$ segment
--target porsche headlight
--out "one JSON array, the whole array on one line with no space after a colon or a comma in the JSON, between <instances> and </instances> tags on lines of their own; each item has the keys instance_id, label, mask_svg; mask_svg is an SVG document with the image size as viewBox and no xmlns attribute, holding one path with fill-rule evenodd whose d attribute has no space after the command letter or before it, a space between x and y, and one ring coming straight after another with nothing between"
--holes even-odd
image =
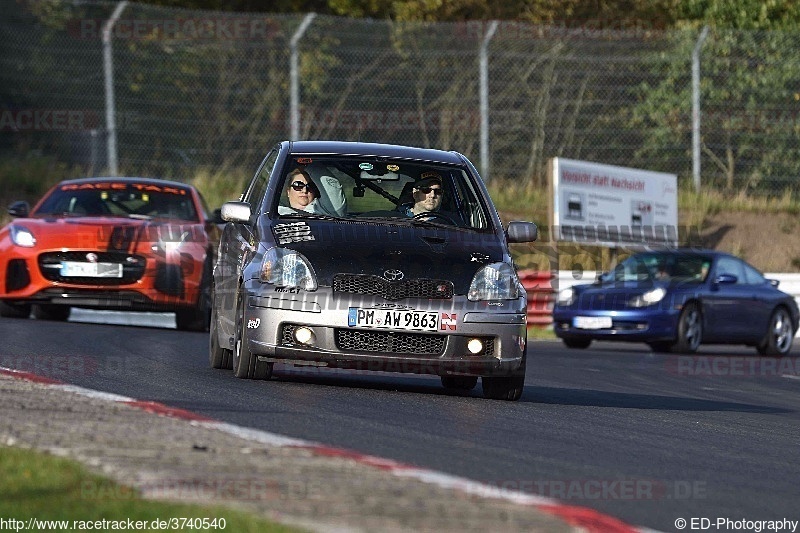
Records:
<instances>
[{"instance_id":1,"label":"porsche headlight","mask_svg":"<svg viewBox=\"0 0 800 533\"><path fill-rule=\"evenodd\" d=\"M656 288L638 296L631 298L628 303L632 307L645 307L660 302L666 294L666 290L663 288Z\"/></svg>"},{"instance_id":2,"label":"porsche headlight","mask_svg":"<svg viewBox=\"0 0 800 533\"><path fill-rule=\"evenodd\" d=\"M37 242L31 231L24 227L15 225L10 226L10 234L12 242L17 246L29 248L35 246L36 242Z\"/></svg>"},{"instance_id":3,"label":"porsche headlight","mask_svg":"<svg viewBox=\"0 0 800 533\"><path fill-rule=\"evenodd\" d=\"M516 273L511 265L504 263L494 263L483 266L473 277L468 293L468 298L470 301L493 300L511 300L519 298L519 282Z\"/></svg>"},{"instance_id":4,"label":"porsche headlight","mask_svg":"<svg viewBox=\"0 0 800 533\"><path fill-rule=\"evenodd\" d=\"M572 304L575 300L575 290L571 287L559 291L557 299L557 304L564 306L568 306Z\"/></svg>"},{"instance_id":5,"label":"porsche headlight","mask_svg":"<svg viewBox=\"0 0 800 533\"><path fill-rule=\"evenodd\" d=\"M263 282L273 284L278 287L287 288L298 288L308 291L315 291L318 287L315 273L308 260L301 254L295 251L282 248L271 248L264 255L259 278Z\"/></svg>"}]
</instances>

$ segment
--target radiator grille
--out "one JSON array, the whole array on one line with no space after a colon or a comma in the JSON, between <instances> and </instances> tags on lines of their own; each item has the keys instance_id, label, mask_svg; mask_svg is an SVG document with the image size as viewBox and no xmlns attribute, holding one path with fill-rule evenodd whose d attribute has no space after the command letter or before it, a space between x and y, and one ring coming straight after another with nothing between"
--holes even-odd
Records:
<instances>
[{"instance_id":1,"label":"radiator grille","mask_svg":"<svg viewBox=\"0 0 800 533\"><path fill-rule=\"evenodd\" d=\"M344 329L335 329L335 335L337 348L342 351L426 355L434 356L443 354L445 348L446 336L430 335L411 333L381 332Z\"/></svg>"},{"instance_id":2,"label":"radiator grille","mask_svg":"<svg viewBox=\"0 0 800 533\"><path fill-rule=\"evenodd\" d=\"M50 252L41 254L38 258L38 265L43 277L50 281L92 286L105 285L120 285L134 283L142 277L145 271L146 259L142 256L116 252L103 252L97 251L91 252L96 256L96 263L115 263L122 264L122 277L105 278L101 277L74 277L61 275L61 261L87 262L87 252L69 251L67 252Z\"/></svg>"},{"instance_id":3,"label":"radiator grille","mask_svg":"<svg viewBox=\"0 0 800 533\"><path fill-rule=\"evenodd\" d=\"M334 293L356 294L361 295L379 296L392 301L408 298L437 299L452 299L454 291L452 282L445 280L421 279L412 279L395 282L390 282L379 276L351 274L336 274L333 279L333 289Z\"/></svg>"}]
</instances>

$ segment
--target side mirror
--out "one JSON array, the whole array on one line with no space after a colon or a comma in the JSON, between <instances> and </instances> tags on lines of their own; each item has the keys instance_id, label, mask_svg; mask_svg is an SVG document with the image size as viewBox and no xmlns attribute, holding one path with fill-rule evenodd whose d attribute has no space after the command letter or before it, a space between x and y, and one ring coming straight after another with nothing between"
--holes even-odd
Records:
<instances>
[{"instance_id":1,"label":"side mirror","mask_svg":"<svg viewBox=\"0 0 800 533\"><path fill-rule=\"evenodd\" d=\"M225 202L220 209L220 214L223 221L239 223L249 223L251 216L251 207L249 203L237 201Z\"/></svg>"},{"instance_id":2,"label":"side mirror","mask_svg":"<svg viewBox=\"0 0 800 533\"><path fill-rule=\"evenodd\" d=\"M714 283L719 285L734 284L738 282L738 277L732 274L723 273L725 274L721 274L715 278Z\"/></svg>"},{"instance_id":3,"label":"side mirror","mask_svg":"<svg viewBox=\"0 0 800 533\"><path fill-rule=\"evenodd\" d=\"M769 279L767 280L770 285L776 288L778 288L779 287L780 281L776 279Z\"/></svg>"},{"instance_id":4,"label":"side mirror","mask_svg":"<svg viewBox=\"0 0 800 533\"><path fill-rule=\"evenodd\" d=\"M30 211L30 207L28 203L24 201L17 201L10 205L8 209L9 216L20 218L24 218L28 216Z\"/></svg>"},{"instance_id":5,"label":"side mirror","mask_svg":"<svg viewBox=\"0 0 800 533\"><path fill-rule=\"evenodd\" d=\"M511 221L506 231L508 242L515 243L534 242L538 237L538 228L535 223L524 221Z\"/></svg>"}]
</instances>

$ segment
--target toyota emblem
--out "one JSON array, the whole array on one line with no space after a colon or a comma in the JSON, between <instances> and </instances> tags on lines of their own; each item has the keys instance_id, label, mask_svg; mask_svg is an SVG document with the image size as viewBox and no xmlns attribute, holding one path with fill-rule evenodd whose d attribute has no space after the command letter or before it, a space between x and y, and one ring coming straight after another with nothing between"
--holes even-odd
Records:
<instances>
[{"instance_id":1,"label":"toyota emblem","mask_svg":"<svg viewBox=\"0 0 800 533\"><path fill-rule=\"evenodd\" d=\"M98 260L98 255L94 253L87 253L86 256L87 261L91 263L96 263Z\"/></svg>"},{"instance_id":2,"label":"toyota emblem","mask_svg":"<svg viewBox=\"0 0 800 533\"><path fill-rule=\"evenodd\" d=\"M389 281L396 281L400 280L404 278L404 273L397 269L391 269L384 272L384 278Z\"/></svg>"}]
</instances>

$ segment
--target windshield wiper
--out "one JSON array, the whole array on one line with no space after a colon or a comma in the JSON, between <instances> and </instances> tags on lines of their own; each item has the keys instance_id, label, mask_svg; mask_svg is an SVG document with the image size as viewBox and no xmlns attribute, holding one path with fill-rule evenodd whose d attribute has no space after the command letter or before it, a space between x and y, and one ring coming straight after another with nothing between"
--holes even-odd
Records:
<instances>
[{"instance_id":1,"label":"windshield wiper","mask_svg":"<svg viewBox=\"0 0 800 533\"><path fill-rule=\"evenodd\" d=\"M307 218L325 220L345 220L342 218L330 215L319 213L310 213L301 211L297 211L299 212L285 214L279 216L290 218Z\"/></svg>"}]
</instances>

